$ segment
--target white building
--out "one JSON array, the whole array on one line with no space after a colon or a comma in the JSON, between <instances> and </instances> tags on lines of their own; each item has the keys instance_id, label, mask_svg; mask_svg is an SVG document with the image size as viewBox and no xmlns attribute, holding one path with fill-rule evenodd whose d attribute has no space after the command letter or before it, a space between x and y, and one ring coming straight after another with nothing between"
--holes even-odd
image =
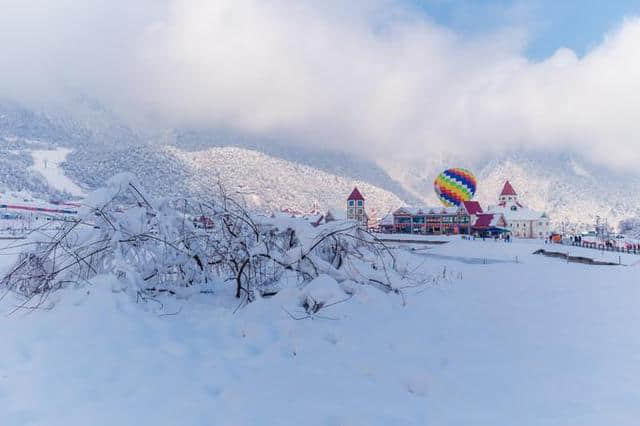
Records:
<instances>
[{"instance_id":1,"label":"white building","mask_svg":"<svg viewBox=\"0 0 640 426\"><path fill-rule=\"evenodd\" d=\"M507 221L507 226L513 236L519 238L547 238L550 234L550 221L548 216L543 212L538 212L528 208L519 202L517 194L510 183L507 180L499 197L498 205L488 207L488 212L493 213L502 213Z\"/></svg>"}]
</instances>

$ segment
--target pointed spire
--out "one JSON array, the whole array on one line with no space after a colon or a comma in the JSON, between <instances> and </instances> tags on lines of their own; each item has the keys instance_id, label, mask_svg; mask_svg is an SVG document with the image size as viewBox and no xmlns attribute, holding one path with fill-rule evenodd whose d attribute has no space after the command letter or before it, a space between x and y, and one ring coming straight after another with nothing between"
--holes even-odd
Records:
<instances>
[{"instance_id":1,"label":"pointed spire","mask_svg":"<svg viewBox=\"0 0 640 426\"><path fill-rule=\"evenodd\" d=\"M515 196L517 195L514 189L508 180L507 180L504 185L504 186L500 195L503 196Z\"/></svg>"},{"instance_id":2,"label":"pointed spire","mask_svg":"<svg viewBox=\"0 0 640 426\"><path fill-rule=\"evenodd\" d=\"M352 192L349 196L347 200L363 200L364 202L364 198L357 188L358 187L355 187Z\"/></svg>"}]
</instances>

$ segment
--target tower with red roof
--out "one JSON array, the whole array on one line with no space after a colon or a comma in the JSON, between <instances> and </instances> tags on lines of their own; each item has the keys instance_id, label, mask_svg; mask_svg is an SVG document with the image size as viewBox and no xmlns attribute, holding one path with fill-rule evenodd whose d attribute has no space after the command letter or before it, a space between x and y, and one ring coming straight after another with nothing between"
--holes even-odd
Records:
<instances>
[{"instance_id":1,"label":"tower with red roof","mask_svg":"<svg viewBox=\"0 0 640 426\"><path fill-rule=\"evenodd\" d=\"M504 185L501 193L499 197L499 203L513 202L517 202L517 194L516 192L508 180L507 180Z\"/></svg>"},{"instance_id":2,"label":"tower with red roof","mask_svg":"<svg viewBox=\"0 0 640 426\"><path fill-rule=\"evenodd\" d=\"M363 196L360 192L356 186L347 199L347 220L355 220L366 226L368 222L368 218L365 211L365 200Z\"/></svg>"},{"instance_id":3,"label":"tower with red roof","mask_svg":"<svg viewBox=\"0 0 640 426\"><path fill-rule=\"evenodd\" d=\"M509 181L506 181L500 194L498 205L489 207L488 213L502 213L507 223L507 227L515 238L545 238L549 235L550 219L546 213L532 210L521 203L518 199L518 195Z\"/></svg>"}]
</instances>

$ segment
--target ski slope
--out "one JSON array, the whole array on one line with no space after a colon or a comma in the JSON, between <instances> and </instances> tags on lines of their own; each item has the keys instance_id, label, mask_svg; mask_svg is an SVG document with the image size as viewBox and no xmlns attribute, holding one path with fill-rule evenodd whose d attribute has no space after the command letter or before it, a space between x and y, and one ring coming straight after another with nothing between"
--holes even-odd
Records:
<instances>
[{"instance_id":1,"label":"ski slope","mask_svg":"<svg viewBox=\"0 0 640 426\"><path fill-rule=\"evenodd\" d=\"M3 409L2 425L299 425L418 425L567 426L636 425L640 414L640 293L637 267L570 264L531 254L538 245L528 242L500 243L453 239L450 243L427 250L442 256L507 259L519 258L519 263L468 264L454 259L425 258L422 268L446 277L435 286L409 292L405 304L400 297L361 286L351 300L329 308L326 319L292 320L282 309L292 310L299 294L285 290L273 298L260 300L234 314L235 301L221 283L212 295L195 295L186 301L162 297L155 303L137 304L109 276L98 279L89 287L59 291L36 312L13 312L18 301L8 296L0 303L0 405Z\"/></svg>"},{"instance_id":2,"label":"ski slope","mask_svg":"<svg viewBox=\"0 0 640 426\"><path fill-rule=\"evenodd\" d=\"M30 170L40 173L46 180L50 187L61 191L65 191L74 196L85 196L84 190L63 173L65 172L61 169L60 164L65 161L66 157L72 150L59 147L54 150L34 150L30 151L34 164Z\"/></svg>"}]
</instances>

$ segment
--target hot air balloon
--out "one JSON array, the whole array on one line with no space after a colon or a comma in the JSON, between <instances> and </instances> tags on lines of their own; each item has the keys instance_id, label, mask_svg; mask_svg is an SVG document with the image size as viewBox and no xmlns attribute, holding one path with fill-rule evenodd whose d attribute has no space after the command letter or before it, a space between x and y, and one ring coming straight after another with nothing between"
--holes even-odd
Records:
<instances>
[{"instance_id":1,"label":"hot air balloon","mask_svg":"<svg viewBox=\"0 0 640 426\"><path fill-rule=\"evenodd\" d=\"M459 206L462 202L471 200L475 194L477 185L477 181L474 175L468 170L461 168L452 168L444 171L438 175L434 182L434 189L438 197L443 204L448 207Z\"/></svg>"}]
</instances>

